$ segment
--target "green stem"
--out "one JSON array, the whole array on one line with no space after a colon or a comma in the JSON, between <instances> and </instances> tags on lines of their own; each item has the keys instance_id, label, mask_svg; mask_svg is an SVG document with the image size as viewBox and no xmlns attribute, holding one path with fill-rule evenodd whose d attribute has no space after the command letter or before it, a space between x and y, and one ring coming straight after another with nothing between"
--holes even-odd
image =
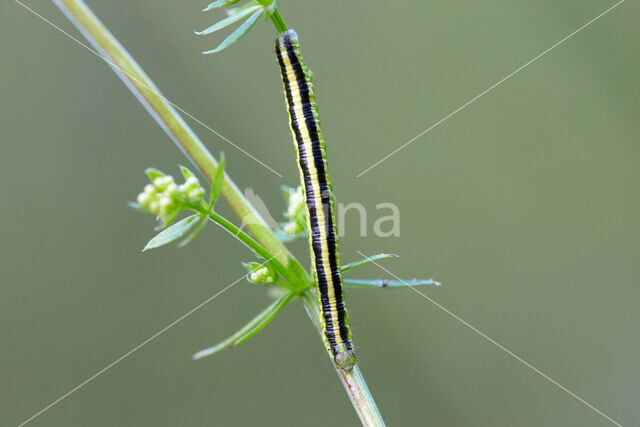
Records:
<instances>
[{"instance_id":1,"label":"green stem","mask_svg":"<svg viewBox=\"0 0 640 427\"><path fill-rule=\"evenodd\" d=\"M289 29L288 28L286 24L277 7L275 7L271 16L271 20L275 27L278 32L281 33L285 32Z\"/></svg>"},{"instance_id":2,"label":"green stem","mask_svg":"<svg viewBox=\"0 0 640 427\"><path fill-rule=\"evenodd\" d=\"M291 291L302 292L305 283L300 283L300 278L292 275L290 271L285 268L276 257L276 254L272 254L265 248L239 228L225 218L214 212L209 212L208 215L211 221L217 224L239 240L257 255L265 259L286 282L286 288Z\"/></svg>"},{"instance_id":3,"label":"green stem","mask_svg":"<svg viewBox=\"0 0 640 427\"><path fill-rule=\"evenodd\" d=\"M138 64L84 3L82 0L52 0L110 65L148 111L207 179L212 180L217 169L217 162L171 104L160 92ZM311 281L310 276L267 226L262 218L225 173L221 193L236 215L245 222L257 241L272 254L279 254L276 258L303 281ZM364 426L384 426L383 421L357 365L349 372L336 368L354 407ZM312 288L303 294L304 305L318 332L322 335L321 318L314 293L316 288ZM286 31L287 27L279 13L275 9L272 19L278 31Z\"/></svg>"},{"instance_id":4,"label":"green stem","mask_svg":"<svg viewBox=\"0 0 640 427\"><path fill-rule=\"evenodd\" d=\"M344 370L339 368L335 365L334 358L330 357L356 412L364 426L385 426L384 421L370 392L357 364L349 371ZM313 294L317 291L313 288L303 294L302 299L307 313L315 326L322 336L322 319L317 302L317 297Z\"/></svg>"}]
</instances>

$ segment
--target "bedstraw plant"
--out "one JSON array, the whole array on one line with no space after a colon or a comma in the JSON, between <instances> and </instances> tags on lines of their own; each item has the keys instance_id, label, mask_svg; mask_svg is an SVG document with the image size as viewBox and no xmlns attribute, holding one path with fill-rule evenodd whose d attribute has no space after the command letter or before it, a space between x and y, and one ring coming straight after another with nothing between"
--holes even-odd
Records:
<instances>
[{"instance_id":1,"label":"bedstraw plant","mask_svg":"<svg viewBox=\"0 0 640 427\"><path fill-rule=\"evenodd\" d=\"M181 184L173 176L152 168L145 170L149 181L130 205L142 212L152 214L158 220L157 233L143 248L149 250L180 240L178 247L184 247L203 231L207 224L213 223L232 235L251 251L254 258L241 264L245 269L248 282L266 287L274 301L237 332L213 346L197 352L192 358L200 359L222 350L235 347L258 333L291 301L301 301L312 321L320 333L336 370L363 425L379 426L385 424L369 391L355 359L351 359L346 363L337 357L324 331L327 314L322 312L317 275L309 273L286 247L285 243L297 238L314 238L308 231L309 215L309 188L282 187L286 205L286 222L277 230L270 227L235 185L225 170L225 161L222 155L217 159L211 154L177 112L178 108L165 98L125 49L81 0L54 0L54 2L76 26L194 165L196 172L180 165ZM263 17L272 22L281 41L295 34L288 27L273 0L253 0L240 5L238 0L218 0L205 7L206 12L224 10L226 17L197 34L208 35L233 25L237 26L217 47L204 53L211 54L227 48L248 34L252 27ZM405 281L377 279L373 280L340 278L344 286L375 288L438 285L433 279ZM337 277L371 261L396 256L391 254L380 254L341 266ZM220 199L224 199L241 222L241 227L221 215L215 210ZM306 81L312 94L311 74L304 65L307 74ZM208 192L199 179L199 175L209 181ZM314 100L313 112L319 131L319 120Z\"/></svg>"}]
</instances>

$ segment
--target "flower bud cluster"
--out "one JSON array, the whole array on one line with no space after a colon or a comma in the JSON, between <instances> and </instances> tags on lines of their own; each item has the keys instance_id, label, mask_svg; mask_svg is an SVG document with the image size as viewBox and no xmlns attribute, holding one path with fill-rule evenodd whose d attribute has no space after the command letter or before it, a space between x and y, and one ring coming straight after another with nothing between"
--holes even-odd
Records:
<instances>
[{"instance_id":1,"label":"flower bud cluster","mask_svg":"<svg viewBox=\"0 0 640 427\"><path fill-rule=\"evenodd\" d=\"M141 209L149 212L155 215L161 221L165 223L173 216L183 209L184 202L198 203L202 201L205 195L205 191L200 184L199 180L194 175L188 176L184 184L176 185L174 178L170 175L165 175L158 172L151 180L151 184L147 184L142 192L137 195L137 202Z\"/></svg>"},{"instance_id":2,"label":"flower bud cluster","mask_svg":"<svg viewBox=\"0 0 640 427\"><path fill-rule=\"evenodd\" d=\"M184 184L180 185L179 190L184 199L192 203L196 203L203 199L205 191L201 186L199 181L196 177L192 175L187 178Z\"/></svg>"},{"instance_id":3,"label":"flower bud cluster","mask_svg":"<svg viewBox=\"0 0 640 427\"><path fill-rule=\"evenodd\" d=\"M284 233L290 236L293 236L306 230L306 217L305 202L301 186L296 187L298 188L283 187L283 192L287 205L287 210L284 215L289 221L282 225Z\"/></svg>"},{"instance_id":4,"label":"flower bud cluster","mask_svg":"<svg viewBox=\"0 0 640 427\"><path fill-rule=\"evenodd\" d=\"M270 273L269 268L263 267L249 274L249 281L253 283L269 283L267 284L273 283L274 277Z\"/></svg>"},{"instance_id":5,"label":"flower bud cluster","mask_svg":"<svg viewBox=\"0 0 640 427\"><path fill-rule=\"evenodd\" d=\"M250 283L267 285L274 284L276 278L276 274L273 269L266 265L255 262L251 262L247 263L243 263L244 267L246 268L249 273L247 278Z\"/></svg>"}]
</instances>

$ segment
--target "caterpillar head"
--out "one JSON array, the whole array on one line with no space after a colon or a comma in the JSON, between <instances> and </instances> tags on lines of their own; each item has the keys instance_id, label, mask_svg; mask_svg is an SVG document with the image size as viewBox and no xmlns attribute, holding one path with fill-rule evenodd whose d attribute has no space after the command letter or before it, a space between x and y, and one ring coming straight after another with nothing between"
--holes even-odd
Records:
<instances>
[{"instance_id":1,"label":"caterpillar head","mask_svg":"<svg viewBox=\"0 0 640 427\"><path fill-rule=\"evenodd\" d=\"M335 354L334 359L337 367L343 370L348 371L352 370L356 363L356 358L354 350L347 350L345 351L339 352Z\"/></svg>"}]
</instances>

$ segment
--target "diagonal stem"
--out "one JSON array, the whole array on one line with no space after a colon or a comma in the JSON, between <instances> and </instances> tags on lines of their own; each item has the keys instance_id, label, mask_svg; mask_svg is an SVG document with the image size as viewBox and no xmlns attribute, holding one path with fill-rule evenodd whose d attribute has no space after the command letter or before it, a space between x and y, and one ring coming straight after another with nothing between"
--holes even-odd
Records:
<instances>
[{"instance_id":1,"label":"diagonal stem","mask_svg":"<svg viewBox=\"0 0 640 427\"><path fill-rule=\"evenodd\" d=\"M330 357L350 399L364 427L365 426L386 426L374 400L362 375L357 363L351 371L346 371L335 366L334 357ZM314 294L316 288L310 288L302 297L306 311L316 328L322 337L322 318L318 308L316 296Z\"/></svg>"}]
</instances>

